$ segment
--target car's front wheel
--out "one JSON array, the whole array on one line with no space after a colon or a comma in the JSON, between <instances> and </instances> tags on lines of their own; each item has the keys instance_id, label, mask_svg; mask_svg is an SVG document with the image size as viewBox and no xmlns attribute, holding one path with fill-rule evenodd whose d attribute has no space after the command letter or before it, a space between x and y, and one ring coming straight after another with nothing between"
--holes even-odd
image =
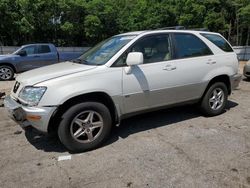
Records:
<instances>
[{"instance_id":1,"label":"car's front wheel","mask_svg":"<svg viewBox=\"0 0 250 188\"><path fill-rule=\"evenodd\" d=\"M210 86L206 93L205 94L201 102L201 108L204 114L208 116L213 116L221 114L224 110L228 99L228 92L227 88L225 84L221 82L217 82Z\"/></svg>"},{"instance_id":2,"label":"car's front wheel","mask_svg":"<svg viewBox=\"0 0 250 188\"><path fill-rule=\"evenodd\" d=\"M70 109L66 111L62 118L61 122L58 129L58 134L59 138L66 148L74 152L81 152L93 149L101 145L108 136L110 132L112 123L110 112L106 106L100 103L94 102L84 102L86 103L81 103L71 107Z\"/></svg>"},{"instance_id":3,"label":"car's front wheel","mask_svg":"<svg viewBox=\"0 0 250 188\"><path fill-rule=\"evenodd\" d=\"M5 80L3 81L12 80L14 76L14 71L11 67L6 65L2 65L1 67L0 65L0 80Z\"/></svg>"}]
</instances>

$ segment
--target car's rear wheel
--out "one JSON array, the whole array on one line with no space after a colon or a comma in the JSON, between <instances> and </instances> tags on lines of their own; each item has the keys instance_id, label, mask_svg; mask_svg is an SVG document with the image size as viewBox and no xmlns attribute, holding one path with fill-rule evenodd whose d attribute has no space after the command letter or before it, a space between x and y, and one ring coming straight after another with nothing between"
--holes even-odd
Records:
<instances>
[{"instance_id":1,"label":"car's rear wheel","mask_svg":"<svg viewBox=\"0 0 250 188\"><path fill-rule=\"evenodd\" d=\"M11 67L6 65L2 65L1 67L0 65L0 80L12 80L14 76L14 71Z\"/></svg>"},{"instance_id":2,"label":"car's rear wheel","mask_svg":"<svg viewBox=\"0 0 250 188\"><path fill-rule=\"evenodd\" d=\"M220 114L223 113L224 110L228 99L228 92L227 88L225 84L221 82L217 82L210 86L203 98L201 104L201 108L204 114L208 116L215 116Z\"/></svg>"},{"instance_id":3,"label":"car's rear wheel","mask_svg":"<svg viewBox=\"0 0 250 188\"><path fill-rule=\"evenodd\" d=\"M68 111L66 111L59 126L58 130L58 134L59 138L66 148L74 152L81 152L93 149L101 145L108 136L110 132L112 123L111 118L110 112L106 106L100 103L94 102L84 102L86 103L81 103L71 107Z\"/></svg>"}]
</instances>

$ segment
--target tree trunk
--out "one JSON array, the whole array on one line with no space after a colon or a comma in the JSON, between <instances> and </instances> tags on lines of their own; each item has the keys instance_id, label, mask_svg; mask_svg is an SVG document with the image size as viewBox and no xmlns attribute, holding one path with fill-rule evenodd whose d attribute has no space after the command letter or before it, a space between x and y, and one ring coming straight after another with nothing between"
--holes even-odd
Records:
<instances>
[{"instance_id":1,"label":"tree trunk","mask_svg":"<svg viewBox=\"0 0 250 188\"><path fill-rule=\"evenodd\" d=\"M247 35L246 46L250 45L249 44L250 36L250 25L248 28Z\"/></svg>"},{"instance_id":2,"label":"tree trunk","mask_svg":"<svg viewBox=\"0 0 250 188\"><path fill-rule=\"evenodd\" d=\"M239 17L237 14L236 19L236 30L237 34L236 41L236 45L239 46Z\"/></svg>"},{"instance_id":3,"label":"tree trunk","mask_svg":"<svg viewBox=\"0 0 250 188\"><path fill-rule=\"evenodd\" d=\"M228 32L228 40L230 43L231 35L232 25L232 21L230 20Z\"/></svg>"}]
</instances>

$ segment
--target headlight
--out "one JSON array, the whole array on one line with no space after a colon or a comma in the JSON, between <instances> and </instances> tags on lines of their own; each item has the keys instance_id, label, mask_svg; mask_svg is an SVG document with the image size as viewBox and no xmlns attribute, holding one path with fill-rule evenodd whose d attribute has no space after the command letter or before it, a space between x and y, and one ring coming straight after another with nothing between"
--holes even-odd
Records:
<instances>
[{"instance_id":1,"label":"headlight","mask_svg":"<svg viewBox=\"0 0 250 188\"><path fill-rule=\"evenodd\" d=\"M41 99L47 88L45 87L39 87L27 86L23 88L20 92L18 96L21 102L23 102L29 105L30 106L34 106L38 104Z\"/></svg>"},{"instance_id":2,"label":"headlight","mask_svg":"<svg viewBox=\"0 0 250 188\"><path fill-rule=\"evenodd\" d=\"M246 65L250 66L250 60L248 61L247 61Z\"/></svg>"}]
</instances>

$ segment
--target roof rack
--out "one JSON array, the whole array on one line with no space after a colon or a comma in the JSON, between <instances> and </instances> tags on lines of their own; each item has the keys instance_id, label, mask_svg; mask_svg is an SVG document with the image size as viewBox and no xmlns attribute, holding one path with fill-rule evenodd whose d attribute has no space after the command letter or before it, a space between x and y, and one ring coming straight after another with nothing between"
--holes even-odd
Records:
<instances>
[{"instance_id":1,"label":"roof rack","mask_svg":"<svg viewBox=\"0 0 250 188\"><path fill-rule=\"evenodd\" d=\"M166 27L155 29L158 30L183 30L187 29L183 26L172 26L170 27Z\"/></svg>"},{"instance_id":2,"label":"roof rack","mask_svg":"<svg viewBox=\"0 0 250 188\"><path fill-rule=\"evenodd\" d=\"M205 28L192 28L189 30L200 31L209 31L209 29Z\"/></svg>"},{"instance_id":3,"label":"roof rack","mask_svg":"<svg viewBox=\"0 0 250 188\"><path fill-rule=\"evenodd\" d=\"M166 27L155 29L157 30L187 30L202 31L210 31L206 28L188 28L186 29L185 26L172 26L170 27Z\"/></svg>"}]
</instances>

